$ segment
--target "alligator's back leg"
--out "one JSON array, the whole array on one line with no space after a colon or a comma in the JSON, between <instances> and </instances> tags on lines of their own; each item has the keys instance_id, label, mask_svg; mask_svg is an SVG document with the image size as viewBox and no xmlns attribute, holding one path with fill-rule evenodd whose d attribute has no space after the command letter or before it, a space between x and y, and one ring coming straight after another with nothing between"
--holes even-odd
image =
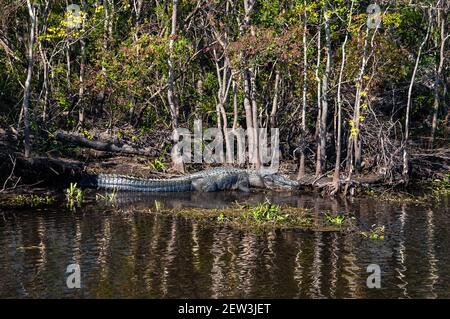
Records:
<instances>
[{"instance_id":1,"label":"alligator's back leg","mask_svg":"<svg viewBox=\"0 0 450 319\"><path fill-rule=\"evenodd\" d=\"M195 191L206 192L213 192L218 190L218 186L216 182L211 180L211 178L203 177L205 178L199 178L195 180L192 181L192 185Z\"/></svg>"},{"instance_id":2,"label":"alligator's back leg","mask_svg":"<svg viewBox=\"0 0 450 319\"><path fill-rule=\"evenodd\" d=\"M193 188L197 191L207 192L211 192L223 190L235 190L237 189L245 191L248 189L248 178L246 178L240 174L224 174L220 176L208 176L202 177L192 181Z\"/></svg>"},{"instance_id":3,"label":"alligator's back leg","mask_svg":"<svg viewBox=\"0 0 450 319\"><path fill-rule=\"evenodd\" d=\"M248 183L247 185L244 183L239 183L237 188L239 191L246 192L250 192L250 190L248 186Z\"/></svg>"}]
</instances>

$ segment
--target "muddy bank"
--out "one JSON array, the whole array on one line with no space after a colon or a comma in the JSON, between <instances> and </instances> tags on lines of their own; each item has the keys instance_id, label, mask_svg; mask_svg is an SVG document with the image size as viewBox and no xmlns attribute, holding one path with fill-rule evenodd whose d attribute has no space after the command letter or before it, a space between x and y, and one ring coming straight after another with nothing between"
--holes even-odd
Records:
<instances>
[{"instance_id":1,"label":"muddy bank","mask_svg":"<svg viewBox=\"0 0 450 319\"><path fill-rule=\"evenodd\" d=\"M180 175L170 169L170 153L168 149L166 133L159 132L152 138L146 135L145 140L132 142L125 138L121 142L113 135L98 133L99 138L87 133L74 140L69 135L50 135L45 138L35 138L32 158L24 158L22 153L20 137L11 130L0 130L0 190L13 190L18 186L31 188L36 187L62 188L67 186L72 182L78 182L86 174L100 174L98 173L129 175L145 178L168 178ZM449 171L450 159L446 157L445 152L438 156L424 152L412 158L412 174L408 189L394 179L401 177L399 171L388 175L384 173L371 170L362 171L359 175L354 173L350 181L345 176L341 176L342 187L348 186L348 194L354 195L367 190L400 190L404 191L422 189L427 183L443 176ZM304 185L304 190L312 190L327 193L332 185L332 171L316 177L312 172L308 172L301 180ZM297 164L296 160L284 160L280 166L280 172L287 175L292 179L296 179ZM186 164L186 172L193 172L211 167L205 164Z\"/></svg>"}]
</instances>

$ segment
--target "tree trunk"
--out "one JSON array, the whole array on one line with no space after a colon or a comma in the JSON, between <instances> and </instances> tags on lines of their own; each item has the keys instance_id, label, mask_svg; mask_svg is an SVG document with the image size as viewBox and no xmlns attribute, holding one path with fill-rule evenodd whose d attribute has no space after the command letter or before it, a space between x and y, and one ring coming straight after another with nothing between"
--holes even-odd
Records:
<instances>
[{"instance_id":1,"label":"tree trunk","mask_svg":"<svg viewBox=\"0 0 450 319\"><path fill-rule=\"evenodd\" d=\"M255 157L254 158L255 169L259 169L261 166L260 149L259 145L258 112L256 94L256 70L254 67L250 69L251 96L252 104L253 131L254 143L255 143L254 152Z\"/></svg>"},{"instance_id":2,"label":"tree trunk","mask_svg":"<svg viewBox=\"0 0 450 319\"><path fill-rule=\"evenodd\" d=\"M317 61L315 71L315 76L317 84L317 106L318 110L317 115L316 126L315 139L317 143L316 162L316 173L315 171L316 176L320 175L322 170L321 161L320 143L319 139L321 127L321 80L319 75L319 71L321 59L321 30L320 26L322 19L322 13L319 19L318 39L317 42Z\"/></svg>"},{"instance_id":3,"label":"tree trunk","mask_svg":"<svg viewBox=\"0 0 450 319\"><path fill-rule=\"evenodd\" d=\"M233 90L233 125L232 127L234 131L237 127L238 123L238 106L237 87L237 83L233 80L232 86Z\"/></svg>"},{"instance_id":4,"label":"tree trunk","mask_svg":"<svg viewBox=\"0 0 450 319\"><path fill-rule=\"evenodd\" d=\"M254 154L254 140L253 121L252 108L250 100L250 85L249 81L248 69L244 68L242 71L243 82L244 96L244 107L246 118L246 125L248 136L248 144L249 158L249 162L252 162Z\"/></svg>"},{"instance_id":5,"label":"tree trunk","mask_svg":"<svg viewBox=\"0 0 450 319\"><path fill-rule=\"evenodd\" d=\"M40 56L42 60L43 74L43 78L42 89L39 98L42 108L42 121L45 126L45 122L47 119L47 110L49 87L49 80L48 82L49 74L49 66L46 55L44 49L43 41L39 41L38 47ZM43 18L43 22L41 24L41 28L37 27L39 34L45 34L47 27L48 14L49 2L50 1L46 0L42 13ZM40 25L37 21L37 17L36 16L36 25ZM43 98L41 97L43 93Z\"/></svg>"},{"instance_id":6,"label":"tree trunk","mask_svg":"<svg viewBox=\"0 0 450 319\"><path fill-rule=\"evenodd\" d=\"M276 124L275 121L278 105L278 95L280 78L280 74L279 70L276 70L274 88L274 93L272 103L272 107L270 115L270 126L271 128L275 128Z\"/></svg>"},{"instance_id":7,"label":"tree trunk","mask_svg":"<svg viewBox=\"0 0 450 319\"><path fill-rule=\"evenodd\" d=\"M435 79L434 96L433 113L431 134L430 139L430 148L433 148L435 133L437 126L439 107L443 100L442 100L440 92L440 88L442 80L442 73L444 64L445 56L445 42L450 37L445 35L445 25L446 17L445 13L438 9L437 18L438 24L440 24L440 40L439 61L438 65L436 69Z\"/></svg>"},{"instance_id":8,"label":"tree trunk","mask_svg":"<svg viewBox=\"0 0 450 319\"><path fill-rule=\"evenodd\" d=\"M78 101L79 105L79 115L78 124L79 128L82 128L84 124L84 114L85 110L84 97L84 80L85 58L85 44L84 35L82 35L80 39L80 58L79 91ZM84 0L82 2L82 8L83 12L86 12L86 1ZM85 20L83 17L82 26L83 31L85 27Z\"/></svg>"},{"instance_id":9,"label":"tree trunk","mask_svg":"<svg viewBox=\"0 0 450 319\"><path fill-rule=\"evenodd\" d=\"M31 84L33 65L34 59L33 55L34 51L35 24L36 18L36 11L34 7L34 3L29 0L27 0L27 5L31 23L30 26L29 36L30 36L28 47L28 60L27 75L24 87L24 94L22 106L24 123L24 155L26 158L30 158L31 147L29 137L29 117L30 95Z\"/></svg>"},{"instance_id":10,"label":"tree trunk","mask_svg":"<svg viewBox=\"0 0 450 319\"><path fill-rule=\"evenodd\" d=\"M424 39L420 45L416 59L415 64L408 91L407 104L406 110L405 125L405 140L402 147L403 149L403 169L402 174L405 184L407 184L409 179L409 156L408 152L409 134L409 123L410 111L412 103L412 92L419 63L423 48L427 41L430 33L431 25L431 9L429 9L429 22L426 35Z\"/></svg>"},{"instance_id":11,"label":"tree trunk","mask_svg":"<svg viewBox=\"0 0 450 319\"><path fill-rule=\"evenodd\" d=\"M341 52L342 57L341 61L341 65L339 75L337 93L337 126L336 149L336 155L335 168L333 178L333 186L334 188L333 193L339 192L340 182L340 172L341 150L341 145L342 118L342 98L341 91L343 75L346 59L346 45L348 40L349 30L351 26L354 2L352 0L349 14L349 18L345 36L344 41L342 45Z\"/></svg>"},{"instance_id":12,"label":"tree trunk","mask_svg":"<svg viewBox=\"0 0 450 319\"><path fill-rule=\"evenodd\" d=\"M242 62L243 60L241 73L244 91L244 106L246 117L246 123L248 136L249 160L250 163L257 163L259 156L257 141L258 137L256 133L257 116L256 103L253 99L255 98L255 90L254 85L256 81L254 70L247 65L247 58L242 51L240 55ZM239 29L241 35L244 35L247 31L250 25L251 14L256 0L244 0L244 20L241 24L238 17ZM251 30L252 34L253 30Z\"/></svg>"},{"instance_id":13,"label":"tree trunk","mask_svg":"<svg viewBox=\"0 0 450 319\"><path fill-rule=\"evenodd\" d=\"M174 71L173 50L174 44L176 37L177 15L178 4L178 0L172 0L172 7L171 30L169 44L169 56L168 63L169 67L168 76L167 96L171 114L171 121L173 132L173 144L172 155L173 169L178 172L184 172L184 166L179 147L178 143L179 141L178 125L179 111L179 107L174 92Z\"/></svg>"},{"instance_id":14,"label":"tree trunk","mask_svg":"<svg viewBox=\"0 0 450 319\"><path fill-rule=\"evenodd\" d=\"M356 83L356 88L354 110L353 123L353 127L354 131L350 135L351 139L351 143L353 143L354 156L354 160L355 170L358 171L360 167L361 163L361 142L359 137L360 131L360 108L363 79L367 62L367 49L369 38L369 27L367 27L365 36L364 41L362 60L361 65Z\"/></svg>"},{"instance_id":15,"label":"tree trunk","mask_svg":"<svg viewBox=\"0 0 450 319\"><path fill-rule=\"evenodd\" d=\"M306 119L307 97L307 70L308 66L307 55L307 12L306 7L307 5L306 0L303 1L304 9L303 11L304 15L304 25L302 38L303 50L303 77L302 100L302 136L306 138ZM305 151L303 147L302 147L300 155L300 160L299 167L298 178L302 178L305 174Z\"/></svg>"},{"instance_id":16,"label":"tree trunk","mask_svg":"<svg viewBox=\"0 0 450 319\"><path fill-rule=\"evenodd\" d=\"M331 67L331 38L330 31L329 18L328 13L325 13L325 23L326 49L326 64L325 71L322 77L322 89L321 100L322 108L321 113L320 132L319 136L320 144L320 165L321 169L319 172L320 175L326 167L326 141L327 127L328 105L328 81L330 73Z\"/></svg>"}]
</instances>

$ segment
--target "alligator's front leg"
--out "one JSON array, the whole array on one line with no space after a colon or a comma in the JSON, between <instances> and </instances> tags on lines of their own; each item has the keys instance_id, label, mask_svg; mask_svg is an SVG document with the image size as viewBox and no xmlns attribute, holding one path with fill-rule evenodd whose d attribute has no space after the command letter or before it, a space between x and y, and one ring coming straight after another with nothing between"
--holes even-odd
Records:
<instances>
[{"instance_id":1,"label":"alligator's front leg","mask_svg":"<svg viewBox=\"0 0 450 319\"><path fill-rule=\"evenodd\" d=\"M225 174L221 176L208 176L200 177L196 179L191 181L194 190L204 192L210 192L226 190L238 190L246 192L250 191L249 190L249 184L248 179L245 175L239 174Z\"/></svg>"}]
</instances>

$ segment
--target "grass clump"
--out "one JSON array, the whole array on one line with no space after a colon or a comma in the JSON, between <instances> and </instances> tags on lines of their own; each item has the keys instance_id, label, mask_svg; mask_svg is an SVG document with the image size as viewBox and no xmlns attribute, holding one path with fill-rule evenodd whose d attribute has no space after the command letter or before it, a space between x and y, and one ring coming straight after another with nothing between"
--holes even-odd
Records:
<instances>
[{"instance_id":1,"label":"grass clump","mask_svg":"<svg viewBox=\"0 0 450 319\"><path fill-rule=\"evenodd\" d=\"M83 200L83 191L77 185L77 183L70 183L70 187L65 190L66 199L67 201L67 205L72 209L76 207L80 207Z\"/></svg>"},{"instance_id":2,"label":"grass clump","mask_svg":"<svg viewBox=\"0 0 450 319\"><path fill-rule=\"evenodd\" d=\"M164 154L165 156L167 149L167 145L163 150L161 155L150 162L150 166L155 170L159 172L164 172L166 171L168 167L167 166L164 162Z\"/></svg>"},{"instance_id":3,"label":"grass clump","mask_svg":"<svg viewBox=\"0 0 450 319\"><path fill-rule=\"evenodd\" d=\"M151 167L155 170L159 172L165 172L167 169L167 165L163 162L162 158L155 158L150 164Z\"/></svg>"},{"instance_id":4,"label":"grass clump","mask_svg":"<svg viewBox=\"0 0 450 319\"><path fill-rule=\"evenodd\" d=\"M110 204L115 203L117 199L117 192L118 194L117 188L113 188L113 190L104 194L101 194L97 193L96 196L96 200L103 200L105 203Z\"/></svg>"},{"instance_id":5,"label":"grass clump","mask_svg":"<svg viewBox=\"0 0 450 319\"><path fill-rule=\"evenodd\" d=\"M292 227L295 228L309 228L313 223L309 210L300 209L291 207L283 207L274 204L267 200L265 202L255 205L245 205L241 207L242 211L240 216L234 217L226 216L220 217L221 220L227 220L239 225L259 227L280 228Z\"/></svg>"},{"instance_id":6,"label":"grass clump","mask_svg":"<svg viewBox=\"0 0 450 319\"><path fill-rule=\"evenodd\" d=\"M432 184L434 194L449 195L450 193L450 173L447 174L442 177L444 178L434 180Z\"/></svg>"},{"instance_id":7,"label":"grass clump","mask_svg":"<svg viewBox=\"0 0 450 319\"><path fill-rule=\"evenodd\" d=\"M329 214L325 214L325 216L327 223L328 223L335 226L342 226L347 223L347 217L343 214L339 214L334 216Z\"/></svg>"},{"instance_id":8,"label":"grass clump","mask_svg":"<svg viewBox=\"0 0 450 319\"><path fill-rule=\"evenodd\" d=\"M364 194L369 197L379 200L395 203L403 203L414 204L419 205L427 203L428 195L419 196L411 194L398 191L394 193L386 191L381 191L370 188L365 190Z\"/></svg>"},{"instance_id":9,"label":"grass clump","mask_svg":"<svg viewBox=\"0 0 450 319\"><path fill-rule=\"evenodd\" d=\"M374 224L375 225L372 225L370 230L366 232L361 232L361 235L372 240L384 240L385 236L385 227L383 226L378 226Z\"/></svg>"},{"instance_id":10,"label":"grass clump","mask_svg":"<svg viewBox=\"0 0 450 319\"><path fill-rule=\"evenodd\" d=\"M220 210L200 209L194 209L182 210L177 213L191 216L195 218L206 220L209 218L217 223L226 224L233 227L242 228L267 228L271 229L276 228L311 228L314 224L309 210L301 208L289 207L283 207L272 203L267 200L264 202L256 205L238 204L232 207Z\"/></svg>"},{"instance_id":11,"label":"grass clump","mask_svg":"<svg viewBox=\"0 0 450 319\"><path fill-rule=\"evenodd\" d=\"M16 195L12 200L12 205L15 206L26 206L37 207L41 206L52 205L55 201L55 197L49 194L19 194L21 195Z\"/></svg>"},{"instance_id":12,"label":"grass clump","mask_svg":"<svg viewBox=\"0 0 450 319\"><path fill-rule=\"evenodd\" d=\"M268 201L264 202L252 207L248 208L247 214L243 214L243 218L247 221L249 216L254 219L252 220L257 223L268 222L272 222L283 221L287 216L283 215L279 206L273 204Z\"/></svg>"},{"instance_id":13,"label":"grass clump","mask_svg":"<svg viewBox=\"0 0 450 319\"><path fill-rule=\"evenodd\" d=\"M355 226L353 222L354 218L347 215L336 218L338 226L327 222L325 214L314 214L311 209L280 205L272 203L268 200L255 205L237 203L230 207L218 209L202 208L181 208L166 210L155 209L159 213L168 213L173 214L187 218L193 219L206 225L215 224L220 224L240 229L251 229L261 231L277 229L297 229L327 232L343 232L352 231Z\"/></svg>"}]
</instances>

